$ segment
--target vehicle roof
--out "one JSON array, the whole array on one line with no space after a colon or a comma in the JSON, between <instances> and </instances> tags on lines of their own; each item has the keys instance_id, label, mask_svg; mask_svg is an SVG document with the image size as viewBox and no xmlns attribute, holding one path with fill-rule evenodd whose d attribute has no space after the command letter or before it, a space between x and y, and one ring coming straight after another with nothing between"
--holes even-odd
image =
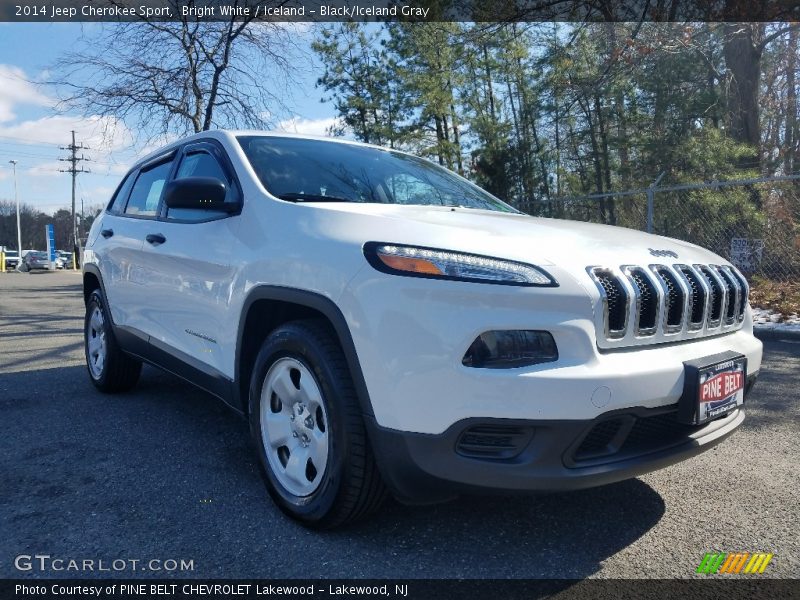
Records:
<instances>
[{"instance_id":1,"label":"vehicle roof","mask_svg":"<svg viewBox=\"0 0 800 600\"><path fill-rule=\"evenodd\" d=\"M176 147L196 139L205 139L210 138L220 140L225 140L234 144L237 138L243 136L251 136L270 137L302 139L372 148L384 151L392 150L404 154L403 152L375 145L342 138L293 133L278 131L252 130L237 130L215 129L189 135L162 146L135 162L131 170L167 152Z\"/></svg>"}]
</instances>

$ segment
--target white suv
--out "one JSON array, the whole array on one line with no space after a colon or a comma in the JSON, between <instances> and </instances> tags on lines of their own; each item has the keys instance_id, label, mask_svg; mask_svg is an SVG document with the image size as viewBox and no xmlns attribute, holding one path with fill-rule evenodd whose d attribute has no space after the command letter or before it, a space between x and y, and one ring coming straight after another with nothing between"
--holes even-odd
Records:
<instances>
[{"instance_id":1,"label":"white suv","mask_svg":"<svg viewBox=\"0 0 800 600\"><path fill-rule=\"evenodd\" d=\"M247 417L273 500L288 514L314 527L335 527L375 509L388 491L404 502L441 502L462 492L568 490L611 483L660 468L702 452L730 435L745 419L742 406L761 366L762 344L753 336L747 282L727 260L692 244L620 228L526 216L446 169L407 154L352 142L250 132L213 131L178 141L140 161L125 178L90 232L84 262L86 360L91 380L102 392L126 391L136 383L143 361L159 366L210 392Z\"/></svg>"}]
</instances>

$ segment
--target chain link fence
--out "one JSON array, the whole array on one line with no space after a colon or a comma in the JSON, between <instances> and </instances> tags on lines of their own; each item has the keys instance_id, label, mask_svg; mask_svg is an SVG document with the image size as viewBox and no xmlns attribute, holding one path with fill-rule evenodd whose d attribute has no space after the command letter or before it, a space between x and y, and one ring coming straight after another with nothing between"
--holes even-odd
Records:
<instances>
[{"instance_id":1,"label":"chain link fence","mask_svg":"<svg viewBox=\"0 0 800 600\"><path fill-rule=\"evenodd\" d=\"M665 186L654 185L643 189L562 199L548 203L546 212L555 217L623 226L683 240L705 247L722 256L738 267L746 277L751 287L751 303L755 307L780 313L784 318L796 318L800 311L800 175Z\"/></svg>"}]
</instances>

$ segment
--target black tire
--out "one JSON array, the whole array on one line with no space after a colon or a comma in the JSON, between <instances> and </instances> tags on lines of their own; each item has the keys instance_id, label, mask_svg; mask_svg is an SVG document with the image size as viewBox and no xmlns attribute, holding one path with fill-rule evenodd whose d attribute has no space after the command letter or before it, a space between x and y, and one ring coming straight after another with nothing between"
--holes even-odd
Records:
<instances>
[{"instance_id":1,"label":"black tire","mask_svg":"<svg viewBox=\"0 0 800 600\"><path fill-rule=\"evenodd\" d=\"M329 325L323 320L311 319L289 322L279 327L268 336L256 358L249 391L250 428L265 476L267 489L275 502L283 512L307 526L316 529L328 529L343 525L363 517L377 509L386 497L387 493L375 462L349 369L343 352ZM326 412L328 439L327 465L316 489L308 495L295 495L284 486L274 472L266 455L267 451L262 433L261 410L262 389L271 367L278 361L285 358L297 360L312 374L321 394Z\"/></svg>"},{"instance_id":2,"label":"black tire","mask_svg":"<svg viewBox=\"0 0 800 600\"><path fill-rule=\"evenodd\" d=\"M142 367L142 363L126 354L121 350L114 336L109 315L104 303L100 290L95 290L91 294L87 303L84 325L84 347L88 373L92 382L99 391L106 393L114 393L127 391L133 388L138 381ZM102 315L102 329L104 333L105 347L105 359L99 373L94 373L91 365L90 348L90 321L95 310L99 310Z\"/></svg>"}]
</instances>

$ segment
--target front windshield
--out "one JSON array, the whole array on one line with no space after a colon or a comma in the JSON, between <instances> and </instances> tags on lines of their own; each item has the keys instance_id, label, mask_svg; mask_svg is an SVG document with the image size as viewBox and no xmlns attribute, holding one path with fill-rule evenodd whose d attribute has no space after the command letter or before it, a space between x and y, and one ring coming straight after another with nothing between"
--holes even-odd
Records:
<instances>
[{"instance_id":1,"label":"front windshield","mask_svg":"<svg viewBox=\"0 0 800 600\"><path fill-rule=\"evenodd\" d=\"M238 140L264 187L273 195L287 200L309 202L325 202L336 201L349 202L462 207L507 212L518 212L513 208L447 170L427 161L400 153L363 146L306 139L263 136L241 136Z\"/></svg>"}]
</instances>

